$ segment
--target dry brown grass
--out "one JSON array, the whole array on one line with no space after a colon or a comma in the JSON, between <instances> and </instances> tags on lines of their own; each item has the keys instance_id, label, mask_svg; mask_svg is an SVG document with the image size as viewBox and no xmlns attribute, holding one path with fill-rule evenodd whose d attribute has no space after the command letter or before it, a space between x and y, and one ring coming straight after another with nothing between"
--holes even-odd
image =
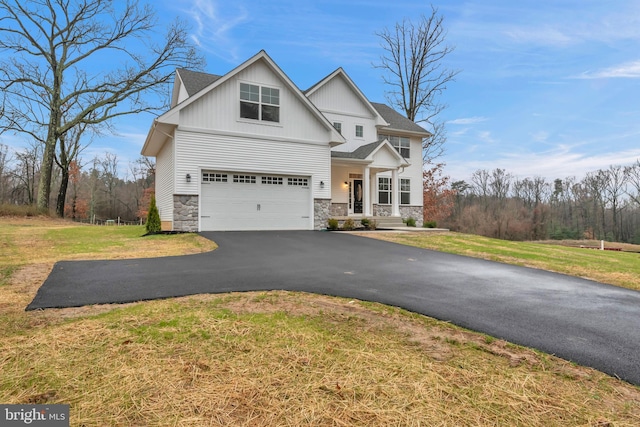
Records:
<instances>
[{"instance_id":1,"label":"dry brown grass","mask_svg":"<svg viewBox=\"0 0 640 427\"><path fill-rule=\"evenodd\" d=\"M0 314L4 326L0 330L0 401L4 403L67 403L71 405L71 425L156 426L295 426L306 425L333 426L496 426L640 426L640 389L590 369L392 307L351 300L288 292L240 293L221 295L206 295L115 306L97 306L29 312L22 311L48 273L48 263L26 264L11 276L9 284L0 287Z\"/></svg>"},{"instance_id":2,"label":"dry brown grass","mask_svg":"<svg viewBox=\"0 0 640 427\"><path fill-rule=\"evenodd\" d=\"M640 424L640 390L591 369L577 367L562 360L389 307L341 299L288 292L271 292L187 297L179 299L132 304L93 316L71 313L64 322L45 322L28 332L4 337L0 343L0 370L0 401L8 403L70 403L73 425L228 425L249 426L350 425L401 426L414 425L631 426ZM54 310L61 317L66 310Z\"/></svg>"}]
</instances>

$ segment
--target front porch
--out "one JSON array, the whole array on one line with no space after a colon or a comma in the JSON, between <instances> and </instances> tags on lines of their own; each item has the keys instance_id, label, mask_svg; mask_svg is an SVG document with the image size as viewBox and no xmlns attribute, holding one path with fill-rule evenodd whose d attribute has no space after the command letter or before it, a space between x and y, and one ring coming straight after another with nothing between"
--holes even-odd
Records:
<instances>
[{"instance_id":1,"label":"front porch","mask_svg":"<svg viewBox=\"0 0 640 427\"><path fill-rule=\"evenodd\" d=\"M385 223L391 221L402 226L403 215L401 211L401 198L399 181L400 173L410 164L390 145L387 139L362 146L352 152L342 152L332 151L331 168L332 175L331 202L331 216L335 218L344 217L351 217L355 219L376 217Z\"/></svg>"},{"instance_id":2,"label":"front porch","mask_svg":"<svg viewBox=\"0 0 640 427\"><path fill-rule=\"evenodd\" d=\"M377 229L396 228L405 228L407 227L400 216L395 217L389 216L372 216L368 217L355 215L353 216L333 216L332 218L337 220L340 228L343 226L345 221L349 219L353 220L357 228L362 227L361 220L365 218L371 221L375 221Z\"/></svg>"}]
</instances>

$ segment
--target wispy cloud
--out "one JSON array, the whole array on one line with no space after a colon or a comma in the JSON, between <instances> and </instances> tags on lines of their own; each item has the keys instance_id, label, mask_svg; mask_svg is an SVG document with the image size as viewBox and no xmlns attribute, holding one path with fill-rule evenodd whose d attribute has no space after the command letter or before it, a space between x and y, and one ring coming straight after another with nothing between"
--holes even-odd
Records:
<instances>
[{"instance_id":1,"label":"wispy cloud","mask_svg":"<svg viewBox=\"0 0 640 427\"><path fill-rule=\"evenodd\" d=\"M477 169L492 170L499 167L504 169L520 178L540 176L549 180L574 176L580 179L584 178L588 172L592 172L600 169L605 169L610 165L628 165L640 158L640 148L627 150L615 151L606 153L590 154L576 151L575 147L567 145L558 145L554 149L542 152L529 152L507 153L488 159L447 159L446 173L456 179L469 179L471 174Z\"/></svg>"},{"instance_id":2,"label":"wispy cloud","mask_svg":"<svg viewBox=\"0 0 640 427\"><path fill-rule=\"evenodd\" d=\"M484 122L488 120L488 118L479 116L474 116L476 117L460 118L448 121L447 120L447 124L460 125L470 125L479 123Z\"/></svg>"},{"instance_id":3,"label":"wispy cloud","mask_svg":"<svg viewBox=\"0 0 640 427\"><path fill-rule=\"evenodd\" d=\"M611 67L595 71L588 71L572 77L578 79L597 79L620 78L640 78L640 60L628 62Z\"/></svg>"},{"instance_id":4,"label":"wispy cloud","mask_svg":"<svg viewBox=\"0 0 640 427\"><path fill-rule=\"evenodd\" d=\"M238 63L242 59L239 50L239 41L235 40L231 34L234 29L249 19L248 10L239 2L221 2L217 0L193 0L186 5L180 4L181 11L190 18L194 25L194 31L191 35L193 42L202 50L231 63Z\"/></svg>"}]
</instances>

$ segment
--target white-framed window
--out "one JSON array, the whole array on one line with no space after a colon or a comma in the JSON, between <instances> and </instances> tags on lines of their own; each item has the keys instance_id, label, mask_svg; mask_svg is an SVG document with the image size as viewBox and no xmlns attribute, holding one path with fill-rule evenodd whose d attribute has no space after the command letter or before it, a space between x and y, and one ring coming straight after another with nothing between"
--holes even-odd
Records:
<instances>
[{"instance_id":1,"label":"white-framed window","mask_svg":"<svg viewBox=\"0 0 640 427\"><path fill-rule=\"evenodd\" d=\"M401 178L400 180L400 184L399 188L400 192L400 204L407 205L411 204L410 203L410 179Z\"/></svg>"},{"instance_id":2,"label":"white-framed window","mask_svg":"<svg viewBox=\"0 0 640 427\"><path fill-rule=\"evenodd\" d=\"M338 132L338 133L342 134L342 123L340 122L333 122L333 126Z\"/></svg>"},{"instance_id":3,"label":"white-framed window","mask_svg":"<svg viewBox=\"0 0 640 427\"><path fill-rule=\"evenodd\" d=\"M228 182L228 178L227 174L218 173L206 172L202 172L202 182Z\"/></svg>"},{"instance_id":4,"label":"white-framed window","mask_svg":"<svg viewBox=\"0 0 640 427\"><path fill-rule=\"evenodd\" d=\"M279 90L280 89L245 83L240 83L240 117L246 119L258 120L272 122L279 122L280 113Z\"/></svg>"},{"instance_id":5,"label":"white-framed window","mask_svg":"<svg viewBox=\"0 0 640 427\"><path fill-rule=\"evenodd\" d=\"M289 177L288 180L288 185L291 186L297 186L308 187L308 178Z\"/></svg>"},{"instance_id":6,"label":"white-framed window","mask_svg":"<svg viewBox=\"0 0 640 427\"><path fill-rule=\"evenodd\" d=\"M398 136L393 135L379 134L378 139L380 141L387 139L396 150L401 155L405 158L410 158L410 139L406 137Z\"/></svg>"},{"instance_id":7,"label":"white-framed window","mask_svg":"<svg viewBox=\"0 0 640 427\"><path fill-rule=\"evenodd\" d=\"M267 176L262 176L262 184L271 185L283 185L283 178L281 177Z\"/></svg>"},{"instance_id":8,"label":"white-framed window","mask_svg":"<svg viewBox=\"0 0 640 427\"><path fill-rule=\"evenodd\" d=\"M378 204L392 204L392 182L391 178L387 177L378 177Z\"/></svg>"},{"instance_id":9,"label":"white-framed window","mask_svg":"<svg viewBox=\"0 0 640 427\"><path fill-rule=\"evenodd\" d=\"M364 127L361 125L356 125L355 128L355 136L358 138L363 138L364 136Z\"/></svg>"},{"instance_id":10,"label":"white-framed window","mask_svg":"<svg viewBox=\"0 0 640 427\"><path fill-rule=\"evenodd\" d=\"M244 183L255 184L256 182L256 176L252 175L238 175L234 174L233 177L233 182L236 183Z\"/></svg>"}]
</instances>

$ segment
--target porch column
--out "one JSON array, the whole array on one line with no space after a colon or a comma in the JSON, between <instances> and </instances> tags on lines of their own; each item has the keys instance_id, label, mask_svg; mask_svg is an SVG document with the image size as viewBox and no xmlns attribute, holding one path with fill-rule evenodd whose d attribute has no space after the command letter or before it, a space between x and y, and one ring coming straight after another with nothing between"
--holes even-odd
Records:
<instances>
[{"instance_id":1,"label":"porch column","mask_svg":"<svg viewBox=\"0 0 640 427\"><path fill-rule=\"evenodd\" d=\"M365 165L363 173L363 206L364 204L363 214L366 218L371 216L371 203L370 190L371 186L370 179L370 168Z\"/></svg>"},{"instance_id":2,"label":"porch column","mask_svg":"<svg viewBox=\"0 0 640 427\"><path fill-rule=\"evenodd\" d=\"M400 196L399 188L399 184L398 173L397 169L393 169L392 172L392 216L400 216L399 205L399 194Z\"/></svg>"}]
</instances>

